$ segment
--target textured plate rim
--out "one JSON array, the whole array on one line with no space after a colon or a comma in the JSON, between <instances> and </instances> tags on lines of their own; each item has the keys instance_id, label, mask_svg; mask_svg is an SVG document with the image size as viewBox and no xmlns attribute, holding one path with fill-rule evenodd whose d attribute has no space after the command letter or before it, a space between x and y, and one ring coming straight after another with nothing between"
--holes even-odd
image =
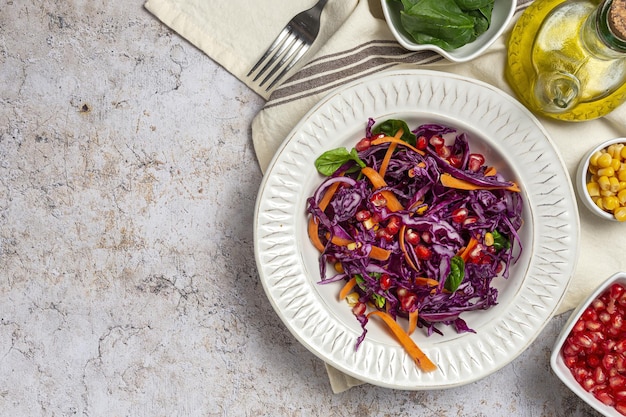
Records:
<instances>
[{"instance_id":1,"label":"textured plate rim","mask_svg":"<svg viewBox=\"0 0 626 417\"><path fill-rule=\"evenodd\" d=\"M485 377L511 362L533 342L560 304L572 278L577 258L580 226L574 192L565 166L547 132L530 112L514 99L491 85L465 77L437 71L411 69L389 71L355 81L329 94L308 112L282 143L271 162L262 182L255 206L254 227L255 256L261 282L271 305L294 337L314 354L335 368L360 380L384 387L411 390L447 388L463 385ZM426 343L420 345L441 367L436 373L421 374L399 346L364 341L359 351L354 352L354 333L327 311L314 283L304 272L302 255L299 251L298 224L306 217L296 204L302 184L311 173L312 162L318 153L333 147L337 141L328 144L327 136L333 124L361 121L384 114L403 113L427 100L430 109L435 98L440 100L441 113L451 112L471 125L476 118L490 130L496 121L510 132L501 138L508 148L522 152L519 161L520 166L532 159L539 170L525 186L533 208L533 247L537 250L524 273L523 283L512 304L506 306L504 317L496 318L481 335L466 334L447 343ZM489 113L489 120L482 120L474 111Z\"/></svg>"}]
</instances>

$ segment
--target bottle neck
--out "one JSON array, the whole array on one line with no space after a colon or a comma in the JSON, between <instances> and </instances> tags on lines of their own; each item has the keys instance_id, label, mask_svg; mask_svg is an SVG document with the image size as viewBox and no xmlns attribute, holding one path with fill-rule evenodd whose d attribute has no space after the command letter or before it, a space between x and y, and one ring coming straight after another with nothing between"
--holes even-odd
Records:
<instances>
[{"instance_id":1,"label":"bottle neck","mask_svg":"<svg viewBox=\"0 0 626 417\"><path fill-rule=\"evenodd\" d=\"M614 0L605 0L587 19L583 26L581 34L583 43L591 53L601 58L608 59L613 59L626 58L626 40L618 36L612 28L615 19L622 22L626 21L623 16L618 14L620 11L626 13L623 8L623 0L616 0L617 3L622 2L621 6L617 4L613 5Z\"/></svg>"}]
</instances>

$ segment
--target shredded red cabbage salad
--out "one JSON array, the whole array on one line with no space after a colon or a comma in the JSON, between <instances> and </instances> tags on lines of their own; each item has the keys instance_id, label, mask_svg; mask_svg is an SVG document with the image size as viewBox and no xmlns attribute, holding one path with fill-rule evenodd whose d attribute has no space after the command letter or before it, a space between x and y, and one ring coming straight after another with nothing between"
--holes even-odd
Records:
<instances>
[{"instance_id":1,"label":"shredded red cabbage salad","mask_svg":"<svg viewBox=\"0 0 626 417\"><path fill-rule=\"evenodd\" d=\"M509 278L510 268L519 258L523 247L518 232L522 225L522 198L517 185L486 164L484 156L470 151L468 134L437 124L424 124L411 131L404 120L390 120L377 124L370 118L363 137L351 151L341 147L324 153L315 162L318 171L327 177L307 201L310 240L321 251L320 262L321 283L357 281L347 300L363 330L356 343L357 349L367 333L368 311L379 310L395 318L413 318L414 327L421 328L427 335L442 334L441 325L451 325L458 333L475 331L460 317L464 312L487 309L497 304L498 290L491 284L495 277Z\"/></svg>"}]
</instances>

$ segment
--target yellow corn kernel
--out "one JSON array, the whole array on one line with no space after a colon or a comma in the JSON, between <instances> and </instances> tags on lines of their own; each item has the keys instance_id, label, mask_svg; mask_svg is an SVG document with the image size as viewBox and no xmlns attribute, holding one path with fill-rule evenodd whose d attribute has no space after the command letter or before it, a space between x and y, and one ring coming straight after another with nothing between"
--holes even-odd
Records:
<instances>
[{"instance_id":1,"label":"yellow corn kernel","mask_svg":"<svg viewBox=\"0 0 626 417\"><path fill-rule=\"evenodd\" d=\"M600 176L598 179L598 184L601 190L609 190L610 186L610 182L608 177L606 176Z\"/></svg>"},{"instance_id":2,"label":"yellow corn kernel","mask_svg":"<svg viewBox=\"0 0 626 417\"><path fill-rule=\"evenodd\" d=\"M597 162L602 153L601 151L595 151L590 157L590 166L597 166Z\"/></svg>"},{"instance_id":3,"label":"yellow corn kernel","mask_svg":"<svg viewBox=\"0 0 626 417\"><path fill-rule=\"evenodd\" d=\"M484 242L485 246L493 246L494 242L494 238L492 233L488 232L487 232L484 237Z\"/></svg>"},{"instance_id":4,"label":"yellow corn kernel","mask_svg":"<svg viewBox=\"0 0 626 417\"><path fill-rule=\"evenodd\" d=\"M619 181L616 177L612 176L610 178L609 176L610 190L611 192L616 193L619 191L619 186L620 188Z\"/></svg>"},{"instance_id":5,"label":"yellow corn kernel","mask_svg":"<svg viewBox=\"0 0 626 417\"><path fill-rule=\"evenodd\" d=\"M612 162L613 158L610 154L605 152L600 155L597 160L597 166L601 168L605 168L610 166Z\"/></svg>"},{"instance_id":6,"label":"yellow corn kernel","mask_svg":"<svg viewBox=\"0 0 626 417\"><path fill-rule=\"evenodd\" d=\"M603 202L603 198L601 197L597 197L593 199L592 199L597 206L601 209L604 210Z\"/></svg>"},{"instance_id":7,"label":"yellow corn kernel","mask_svg":"<svg viewBox=\"0 0 626 417\"><path fill-rule=\"evenodd\" d=\"M620 207L620 203L617 197L613 196L608 196L610 197L604 197L602 203L604 209L611 212Z\"/></svg>"},{"instance_id":8,"label":"yellow corn kernel","mask_svg":"<svg viewBox=\"0 0 626 417\"><path fill-rule=\"evenodd\" d=\"M617 144L612 144L607 147L606 151L614 158L620 158L620 153L624 145L619 143L615 143Z\"/></svg>"},{"instance_id":9,"label":"yellow corn kernel","mask_svg":"<svg viewBox=\"0 0 626 417\"><path fill-rule=\"evenodd\" d=\"M626 168L622 168L617 172L617 176L620 181L626 181Z\"/></svg>"},{"instance_id":10,"label":"yellow corn kernel","mask_svg":"<svg viewBox=\"0 0 626 417\"><path fill-rule=\"evenodd\" d=\"M419 215L421 215L427 211L429 206L426 204L424 204L416 210L416 213Z\"/></svg>"},{"instance_id":11,"label":"yellow corn kernel","mask_svg":"<svg viewBox=\"0 0 626 417\"><path fill-rule=\"evenodd\" d=\"M348 304L350 307L354 307L359 301L359 294L355 292L352 292L346 296L346 300Z\"/></svg>"},{"instance_id":12,"label":"yellow corn kernel","mask_svg":"<svg viewBox=\"0 0 626 417\"><path fill-rule=\"evenodd\" d=\"M626 205L626 189L622 190L617 193L617 197L620 202L621 205Z\"/></svg>"},{"instance_id":13,"label":"yellow corn kernel","mask_svg":"<svg viewBox=\"0 0 626 417\"><path fill-rule=\"evenodd\" d=\"M598 183L596 182L589 182L587 185L587 190L590 196L591 197L595 197L600 196L600 188Z\"/></svg>"},{"instance_id":14,"label":"yellow corn kernel","mask_svg":"<svg viewBox=\"0 0 626 417\"><path fill-rule=\"evenodd\" d=\"M619 190L617 191L620 191L626 189L626 181L619 181Z\"/></svg>"},{"instance_id":15,"label":"yellow corn kernel","mask_svg":"<svg viewBox=\"0 0 626 417\"><path fill-rule=\"evenodd\" d=\"M616 193L610 190L601 190L600 192L600 196L603 197L607 197L614 196Z\"/></svg>"},{"instance_id":16,"label":"yellow corn kernel","mask_svg":"<svg viewBox=\"0 0 626 417\"><path fill-rule=\"evenodd\" d=\"M609 166L610 167L602 168L598 169L597 174L599 177L604 176L611 177L615 175L615 171L613 167Z\"/></svg>"},{"instance_id":17,"label":"yellow corn kernel","mask_svg":"<svg viewBox=\"0 0 626 417\"><path fill-rule=\"evenodd\" d=\"M588 169L589 173L593 174L593 175L597 174L599 168L595 165L590 165Z\"/></svg>"},{"instance_id":18,"label":"yellow corn kernel","mask_svg":"<svg viewBox=\"0 0 626 417\"><path fill-rule=\"evenodd\" d=\"M334 265L334 269L339 273L343 273L344 271L344 269L341 263L340 262L336 262Z\"/></svg>"},{"instance_id":19,"label":"yellow corn kernel","mask_svg":"<svg viewBox=\"0 0 626 417\"><path fill-rule=\"evenodd\" d=\"M626 146L621 149L620 154L621 159L626 160Z\"/></svg>"},{"instance_id":20,"label":"yellow corn kernel","mask_svg":"<svg viewBox=\"0 0 626 417\"><path fill-rule=\"evenodd\" d=\"M616 219L617 220L621 222L626 221L626 207L619 207L613 211L613 214Z\"/></svg>"},{"instance_id":21,"label":"yellow corn kernel","mask_svg":"<svg viewBox=\"0 0 626 417\"><path fill-rule=\"evenodd\" d=\"M619 158L616 158L612 159L611 167L616 171L620 169L622 163L620 159Z\"/></svg>"}]
</instances>

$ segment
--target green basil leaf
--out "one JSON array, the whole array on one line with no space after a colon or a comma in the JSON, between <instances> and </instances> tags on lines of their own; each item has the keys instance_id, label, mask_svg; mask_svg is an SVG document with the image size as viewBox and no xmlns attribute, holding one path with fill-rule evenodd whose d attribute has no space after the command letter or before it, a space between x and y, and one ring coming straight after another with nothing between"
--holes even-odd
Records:
<instances>
[{"instance_id":1,"label":"green basil leaf","mask_svg":"<svg viewBox=\"0 0 626 417\"><path fill-rule=\"evenodd\" d=\"M459 256L453 256L450 261L450 272L448 276L444 285L444 288L449 291L452 292L456 291L463 279L465 274L465 263L463 259Z\"/></svg>"},{"instance_id":2,"label":"green basil leaf","mask_svg":"<svg viewBox=\"0 0 626 417\"><path fill-rule=\"evenodd\" d=\"M503 235L498 231L494 230L490 233L492 233L494 239L494 243L493 245L496 250L499 251L503 249L509 249L511 246L511 244L507 237Z\"/></svg>"},{"instance_id":3,"label":"green basil leaf","mask_svg":"<svg viewBox=\"0 0 626 417\"><path fill-rule=\"evenodd\" d=\"M400 129L404 130L401 139L414 147L416 143L416 138L414 134L412 134L410 129L405 121L401 120L394 119L390 119L385 121L374 126L372 130L372 134L376 135L380 133L383 133L388 136L394 136Z\"/></svg>"},{"instance_id":4,"label":"green basil leaf","mask_svg":"<svg viewBox=\"0 0 626 417\"><path fill-rule=\"evenodd\" d=\"M361 167L365 167L366 165L358 156L357 150L348 151L346 148L337 148L325 152L316 159L315 166L319 173L326 176L332 176L341 166L350 161L354 161Z\"/></svg>"}]
</instances>

